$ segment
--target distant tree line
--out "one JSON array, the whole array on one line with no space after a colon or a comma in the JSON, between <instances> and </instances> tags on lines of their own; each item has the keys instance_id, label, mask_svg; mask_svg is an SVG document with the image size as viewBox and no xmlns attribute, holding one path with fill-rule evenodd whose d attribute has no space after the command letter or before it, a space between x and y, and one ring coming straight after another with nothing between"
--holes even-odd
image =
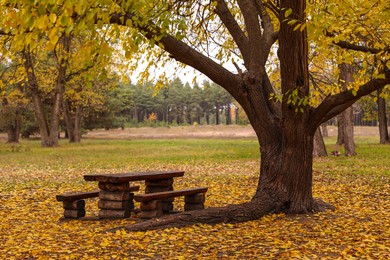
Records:
<instances>
[{"instance_id":1,"label":"distant tree line","mask_svg":"<svg viewBox=\"0 0 390 260\"><path fill-rule=\"evenodd\" d=\"M249 123L245 114L241 113L239 108L229 93L214 83L204 82L202 86L197 85L191 86L187 83L184 84L178 77L169 84L158 90L155 89L153 84L149 82L141 85L121 85L107 94L106 109L102 111L96 111L88 114L84 119L84 128L89 129L104 128L106 129L130 126L156 126L206 124L245 124Z\"/></svg>"},{"instance_id":2,"label":"distant tree line","mask_svg":"<svg viewBox=\"0 0 390 260\"><path fill-rule=\"evenodd\" d=\"M108 88L97 95L99 101L86 104L75 113L81 123L81 131L97 129L107 129L131 127L148 126L186 125L233 124L249 124L248 120L245 114L227 91L215 84L206 81L200 86L196 83L193 87L177 78L170 83L160 89L155 89L155 85L150 82L142 84L116 84L111 83L112 87ZM12 106L6 101L10 99L10 95L0 103L0 131L15 135L20 135L25 139L39 134L39 126L34 115L34 109L28 95L19 94L24 98L18 97L19 102L13 102ZM65 120L65 113L61 113L60 130L65 132L65 137L70 138ZM50 114L51 104L51 98L43 101L43 108Z\"/></svg>"}]
</instances>

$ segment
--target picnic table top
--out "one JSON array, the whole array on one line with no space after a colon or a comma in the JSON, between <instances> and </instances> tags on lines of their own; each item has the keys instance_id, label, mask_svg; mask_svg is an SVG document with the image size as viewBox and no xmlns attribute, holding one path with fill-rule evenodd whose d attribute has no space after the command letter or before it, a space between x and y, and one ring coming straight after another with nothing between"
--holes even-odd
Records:
<instances>
[{"instance_id":1,"label":"picnic table top","mask_svg":"<svg viewBox=\"0 0 390 260\"><path fill-rule=\"evenodd\" d=\"M175 177L181 177L184 175L184 171L150 171L148 172L133 172L127 173L105 174L100 174L84 175L84 179L87 181L94 181L114 183L119 183L132 181L147 180L156 180L167 179Z\"/></svg>"}]
</instances>

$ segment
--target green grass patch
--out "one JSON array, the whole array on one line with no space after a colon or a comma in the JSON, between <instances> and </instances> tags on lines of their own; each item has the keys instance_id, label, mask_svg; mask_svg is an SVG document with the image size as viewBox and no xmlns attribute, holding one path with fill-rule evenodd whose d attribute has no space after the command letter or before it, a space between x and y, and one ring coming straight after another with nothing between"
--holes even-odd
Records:
<instances>
[{"instance_id":1,"label":"green grass patch","mask_svg":"<svg viewBox=\"0 0 390 260\"><path fill-rule=\"evenodd\" d=\"M64 141L60 141L60 146L56 148L40 148L38 141L25 141L20 145L0 144L0 153L5 164L21 165L20 166L31 164L49 165L66 164L94 164L100 167L113 164L120 165L151 163L163 163L186 164L195 160L210 161L250 159L259 158L259 151L257 142L252 140L190 139L167 139L163 140L135 140L131 141L121 140L84 140L79 144L70 144ZM19 149L15 148L19 145Z\"/></svg>"},{"instance_id":2,"label":"green grass patch","mask_svg":"<svg viewBox=\"0 0 390 260\"><path fill-rule=\"evenodd\" d=\"M323 158L315 158L314 169L321 172L328 173L355 174L379 174L390 175L390 145L380 145L378 138L372 137L355 137L356 149L357 155L349 157L344 156L344 150L343 146L335 146L336 138L326 138L325 141L328 153L332 151L341 151L341 156L337 157L331 156Z\"/></svg>"}]
</instances>

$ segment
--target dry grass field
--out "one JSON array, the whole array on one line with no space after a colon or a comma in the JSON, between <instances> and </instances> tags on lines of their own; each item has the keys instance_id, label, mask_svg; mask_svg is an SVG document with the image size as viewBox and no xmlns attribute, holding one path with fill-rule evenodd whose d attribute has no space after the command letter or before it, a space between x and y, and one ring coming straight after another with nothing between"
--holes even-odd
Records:
<instances>
[{"instance_id":1,"label":"dry grass field","mask_svg":"<svg viewBox=\"0 0 390 260\"><path fill-rule=\"evenodd\" d=\"M201 126L188 126L166 127L151 127L129 128L123 130L119 129L109 130L96 130L90 131L83 137L90 139L96 138L107 139L134 139L179 138L255 138L255 132L251 126L233 125ZM379 136L378 127L371 127L359 126L355 128L355 136ZM329 136L337 136L337 127L333 126L328 126Z\"/></svg>"}]
</instances>

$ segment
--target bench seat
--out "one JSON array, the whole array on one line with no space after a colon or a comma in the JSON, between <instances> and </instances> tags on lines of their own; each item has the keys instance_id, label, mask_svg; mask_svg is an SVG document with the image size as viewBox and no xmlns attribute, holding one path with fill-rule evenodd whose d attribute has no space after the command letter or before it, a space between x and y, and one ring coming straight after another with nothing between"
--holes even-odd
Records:
<instances>
[{"instance_id":1,"label":"bench seat","mask_svg":"<svg viewBox=\"0 0 390 260\"><path fill-rule=\"evenodd\" d=\"M173 198L177 197L184 196L185 200L184 210L186 211L204 209L205 194L209 188L206 187L199 188L194 188L182 190L178 190L158 192L134 195L134 200L141 203L141 211L139 215L140 218L148 219L162 216L164 212L172 212L173 208L173 203L172 205Z\"/></svg>"},{"instance_id":2,"label":"bench seat","mask_svg":"<svg viewBox=\"0 0 390 260\"><path fill-rule=\"evenodd\" d=\"M148 202L154 200L161 200L170 198L196 194L201 193L206 193L208 189L207 187L204 187L200 188L195 188L183 190L178 190L161 192L157 192L144 194L140 194L134 195L134 200L138 202Z\"/></svg>"},{"instance_id":3,"label":"bench seat","mask_svg":"<svg viewBox=\"0 0 390 260\"><path fill-rule=\"evenodd\" d=\"M70 192L58 195L56 195L57 202L58 201L73 201L88 198L98 197L99 195L100 190L94 190L96 191L84 192Z\"/></svg>"}]
</instances>

